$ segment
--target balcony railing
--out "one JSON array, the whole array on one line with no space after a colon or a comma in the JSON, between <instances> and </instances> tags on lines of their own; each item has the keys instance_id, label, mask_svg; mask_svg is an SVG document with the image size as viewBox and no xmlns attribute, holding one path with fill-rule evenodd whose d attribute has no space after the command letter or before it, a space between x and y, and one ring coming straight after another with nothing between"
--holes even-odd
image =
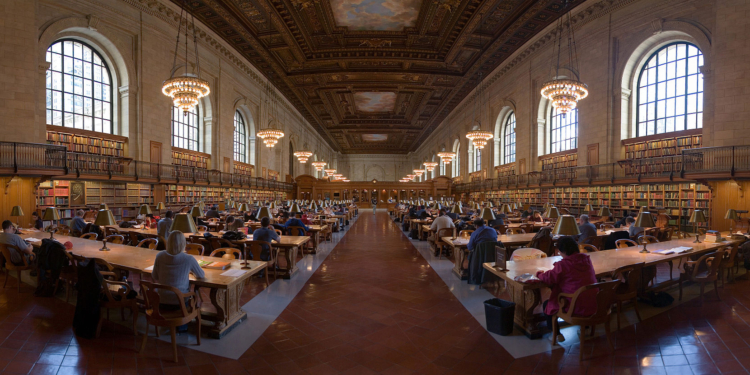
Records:
<instances>
[{"instance_id":1,"label":"balcony railing","mask_svg":"<svg viewBox=\"0 0 750 375\"><path fill-rule=\"evenodd\" d=\"M711 147L685 150L679 155L653 158L624 160L616 163L558 169L545 171L537 171L521 175L505 176L483 181L476 181L468 183L454 184L453 191L460 193L505 189L517 189L529 187L550 186L583 185L594 184L601 185L623 183L646 180L658 180L671 181L675 179L714 178L732 177L745 171L750 178L750 146L727 146L725 147Z\"/></svg>"},{"instance_id":2,"label":"balcony railing","mask_svg":"<svg viewBox=\"0 0 750 375\"><path fill-rule=\"evenodd\" d=\"M56 175L73 174L77 176L98 176L102 178L138 181L142 180L166 183L182 183L216 185L284 191L288 192L293 190L294 185L289 183L268 180L248 176L198 168L140 161L117 157L70 152L63 146L26 143L0 142L0 169L11 169L13 174L31 173L44 176L44 171L55 172Z\"/></svg>"}]
</instances>

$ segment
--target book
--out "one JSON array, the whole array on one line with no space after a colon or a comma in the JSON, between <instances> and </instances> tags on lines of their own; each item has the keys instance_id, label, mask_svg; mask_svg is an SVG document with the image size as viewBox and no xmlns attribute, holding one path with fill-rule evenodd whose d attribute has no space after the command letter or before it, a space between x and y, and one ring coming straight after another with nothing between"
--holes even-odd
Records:
<instances>
[{"instance_id":1,"label":"book","mask_svg":"<svg viewBox=\"0 0 750 375\"><path fill-rule=\"evenodd\" d=\"M223 270L229 267L231 263L227 262L223 262L209 261L199 260L198 262L201 268L212 269Z\"/></svg>"},{"instance_id":2,"label":"book","mask_svg":"<svg viewBox=\"0 0 750 375\"><path fill-rule=\"evenodd\" d=\"M689 252L693 250L691 247L686 247L682 246L684 247L678 247L670 249L668 249L653 251L653 253L658 254L664 255L679 254L685 253Z\"/></svg>"}]
</instances>

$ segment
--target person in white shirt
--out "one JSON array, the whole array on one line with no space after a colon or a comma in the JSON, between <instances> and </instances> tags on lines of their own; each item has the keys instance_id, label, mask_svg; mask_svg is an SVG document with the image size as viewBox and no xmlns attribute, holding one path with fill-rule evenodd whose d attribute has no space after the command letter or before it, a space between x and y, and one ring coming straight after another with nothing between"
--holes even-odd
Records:
<instances>
[{"instance_id":1,"label":"person in white shirt","mask_svg":"<svg viewBox=\"0 0 750 375\"><path fill-rule=\"evenodd\" d=\"M441 229L448 228L456 228L451 218L446 215L446 210L442 208L439 212L439 217L434 220L431 225L430 230L435 234L432 236L437 236ZM442 251L442 249L437 248L434 256L438 256L440 251ZM428 239L429 242L434 243L436 239L433 237Z\"/></svg>"}]
</instances>

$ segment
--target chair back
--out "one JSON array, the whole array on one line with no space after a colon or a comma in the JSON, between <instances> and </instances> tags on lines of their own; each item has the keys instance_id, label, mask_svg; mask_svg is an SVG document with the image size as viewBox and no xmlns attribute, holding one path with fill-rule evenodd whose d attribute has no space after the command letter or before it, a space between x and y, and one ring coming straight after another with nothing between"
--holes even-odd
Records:
<instances>
[{"instance_id":1,"label":"chair back","mask_svg":"<svg viewBox=\"0 0 750 375\"><path fill-rule=\"evenodd\" d=\"M659 241L655 236L647 235L643 235L638 237L638 242L641 244L649 244L658 243Z\"/></svg>"},{"instance_id":2,"label":"chair back","mask_svg":"<svg viewBox=\"0 0 750 375\"><path fill-rule=\"evenodd\" d=\"M235 248L224 247L226 248L219 248L213 251L210 255L212 257L221 257L224 259L240 259L242 258L240 250Z\"/></svg>"},{"instance_id":3,"label":"chair back","mask_svg":"<svg viewBox=\"0 0 750 375\"><path fill-rule=\"evenodd\" d=\"M615 244L617 249L621 249L635 246L639 246L638 245L635 241L628 239L620 239L616 241L615 240Z\"/></svg>"},{"instance_id":4,"label":"chair back","mask_svg":"<svg viewBox=\"0 0 750 375\"><path fill-rule=\"evenodd\" d=\"M435 236L435 244L438 245L445 245L445 244L441 239L441 238L446 237L453 237L454 235L455 228L443 228L438 230Z\"/></svg>"},{"instance_id":5,"label":"chair back","mask_svg":"<svg viewBox=\"0 0 750 375\"><path fill-rule=\"evenodd\" d=\"M273 264L275 260L275 256L271 242L263 241L259 241L255 240L253 241L249 241L245 243L247 249L252 255L253 260L260 261L261 259L261 254L265 245L269 250L269 261L268 259L269 264Z\"/></svg>"},{"instance_id":6,"label":"chair back","mask_svg":"<svg viewBox=\"0 0 750 375\"><path fill-rule=\"evenodd\" d=\"M208 231L208 227L204 225L198 225L196 228L197 231L200 232L206 232Z\"/></svg>"},{"instance_id":7,"label":"chair back","mask_svg":"<svg viewBox=\"0 0 750 375\"><path fill-rule=\"evenodd\" d=\"M641 282L642 273L645 263L638 263L632 265L624 266L617 269L612 273L612 279L620 280L621 284L616 287L616 299L621 300L629 300L637 296Z\"/></svg>"},{"instance_id":8,"label":"chair back","mask_svg":"<svg viewBox=\"0 0 750 375\"><path fill-rule=\"evenodd\" d=\"M738 244L735 243L724 248L725 252L722 261L722 267L726 268L734 266L736 257L738 253Z\"/></svg>"},{"instance_id":9,"label":"chair back","mask_svg":"<svg viewBox=\"0 0 750 375\"><path fill-rule=\"evenodd\" d=\"M81 234L80 238L91 240L96 240L98 239L98 235L95 233L86 233L82 235Z\"/></svg>"},{"instance_id":10,"label":"chair back","mask_svg":"<svg viewBox=\"0 0 750 375\"><path fill-rule=\"evenodd\" d=\"M526 260L546 258L547 257L546 253L541 250L533 248L519 248L512 253L511 260L515 262L516 261L521 261Z\"/></svg>"},{"instance_id":11,"label":"chair back","mask_svg":"<svg viewBox=\"0 0 750 375\"><path fill-rule=\"evenodd\" d=\"M507 235L521 234L525 234L527 232L523 229L519 228L508 228L505 233Z\"/></svg>"},{"instance_id":12,"label":"chair back","mask_svg":"<svg viewBox=\"0 0 750 375\"><path fill-rule=\"evenodd\" d=\"M25 270L30 268L27 258L25 256L21 255L21 258L24 264L22 265L16 265L11 262L11 249L17 252L18 254L23 254L19 248L13 245L7 244L0 244L0 250L2 254L6 261L5 268L10 271L13 270ZM6 273L5 277L9 277Z\"/></svg>"},{"instance_id":13,"label":"chair back","mask_svg":"<svg viewBox=\"0 0 750 375\"><path fill-rule=\"evenodd\" d=\"M217 218L211 218L207 219L208 223L213 224L217 224L219 221L219 219Z\"/></svg>"},{"instance_id":14,"label":"chair back","mask_svg":"<svg viewBox=\"0 0 750 375\"><path fill-rule=\"evenodd\" d=\"M508 229L507 225L503 224L501 224L493 226L493 230L494 229L499 233L506 233L507 229Z\"/></svg>"},{"instance_id":15,"label":"chair back","mask_svg":"<svg viewBox=\"0 0 750 375\"><path fill-rule=\"evenodd\" d=\"M524 223L519 225L519 229L521 229L525 232L523 233L533 233L534 231L534 224L526 223Z\"/></svg>"},{"instance_id":16,"label":"chair back","mask_svg":"<svg viewBox=\"0 0 750 375\"><path fill-rule=\"evenodd\" d=\"M55 233L61 235L70 235L71 231L71 228L65 225L60 225L62 226L59 226Z\"/></svg>"},{"instance_id":17,"label":"chair back","mask_svg":"<svg viewBox=\"0 0 750 375\"><path fill-rule=\"evenodd\" d=\"M207 239L210 244L212 251L217 249L224 248L231 248L235 247L230 241L219 237L214 236Z\"/></svg>"},{"instance_id":18,"label":"chair back","mask_svg":"<svg viewBox=\"0 0 750 375\"><path fill-rule=\"evenodd\" d=\"M175 287L141 280L140 284L141 290L144 297L145 308L147 319L149 324L159 326L179 326L187 323L197 316L200 310L197 304L195 292L184 293ZM159 291L175 294L178 301L186 300L187 304L179 304L180 309L175 311L171 310L167 312L161 310L161 299Z\"/></svg>"},{"instance_id":19,"label":"chair back","mask_svg":"<svg viewBox=\"0 0 750 375\"><path fill-rule=\"evenodd\" d=\"M615 301L615 290L621 282L620 280L613 280L611 281L596 283L579 288L572 296L568 294L562 293L558 296L558 300L560 308L557 315L564 320L575 325L594 325L608 320L612 305ZM589 295L596 293L597 310L595 314L585 317L573 316L578 300L583 293Z\"/></svg>"},{"instance_id":20,"label":"chair back","mask_svg":"<svg viewBox=\"0 0 750 375\"><path fill-rule=\"evenodd\" d=\"M218 225L217 223L216 230L218 232L223 231L225 228L225 224L221 223L219 223Z\"/></svg>"},{"instance_id":21,"label":"chair back","mask_svg":"<svg viewBox=\"0 0 750 375\"><path fill-rule=\"evenodd\" d=\"M128 231L129 232L123 232L123 235L127 235L129 239L131 245L134 246L140 242L141 241L139 238L137 233Z\"/></svg>"},{"instance_id":22,"label":"chair back","mask_svg":"<svg viewBox=\"0 0 750 375\"><path fill-rule=\"evenodd\" d=\"M204 246L198 243L187 243L186 246L185 252L192 255L203 255L204 251Z\"/></svg>"},{"instance_id":23,"label":"chair back","mask_svg":"<svg viewBox=\"0 0 750 375\"><path fill-rule=\"evenodd\" d=\"M279 229L274 229L274 231L278 234L276 235L282 236L283 234L281 230Z\"/></svg>"},{"instance_id":24,"label":"chair back","mask_svg":"<svg viewBox=\"0 0 750 375\"><path fill-rule=\"evenodd\" d=\"M124 236L122 235L111 235L106 237L106 241L109 243L116 244L123 244L124 242Z\"/></svg>"},{"instance_id":25,"label":"chair back","mask_svg":"<svg viewBox=\"0 0 750 375\"><path fill-rule=\"evenodd\" d=\"M294 236L305 236L306 233L303 227L297 226L289 226L287 229L287 235Z\"/></svg>"},{"instance_id":26,"label":"chair back","mask_svg":"<svg viewBox=\"0 0 750 375\"><path fill-rule=\"evenodd\" d=\"M589 244L578 244L580 252L585 253L597 252L600 251L596 246Z\"/></svg>"},{"instance_id":27,"label":"chair back","mask_svg":"<svg viewBox=\"0 0 750 375\"><path fill-rule=\"evenodd\" d=\"M725 249L720 249L718 251L704 255L696 261L689 261L685 263L684 268L689 274L690 279L694 281L712 281L717 280L719 272L719 268L726 253ZM706 274L699 274L703 268L703 264L705 265Z\"/></svg>"},{"instance_id":28,"label":"chair back","mask_svg":"<svg viewBox=\"0 0 750 375\"><path fill-rule=\"evenodd\" d=\"M107 237L113 235L120 234L120 231L116 228L114 227L106 226L104 227L103 228L105 237Z\"/></svg>"},{"instance_id":29,"label":"chair back","mask_svg":"<svg viewBox=\"0 0 750 375\"><path fill-rule=\"evenodd\" d=\"M155 249L157 248L159 242L158 239L152 238L148 238L139 242L136 247L142 248Z\"/></svg>"},{"instance_id":30,"label":"chair back","mask_svg":"<svg viewBox=\"0 0 750 375\"><path fill-rule=\"evenodd\" d=\"M671 227L666 227L668 228L663 228L661 229L659 234L657 237L660 242L668 241L671 240L675 230L675 228Z\"/></svg>"},{"instance_id":31,"label":"chair back","mask_svg":"<svg viewBox=\"0 0 750 375\"><path fill-rule=\"evenodd\" d=\"M461 230L459 234L459 238L464 239L469 239L474 230Z\"/></svg>"}]
</instances>

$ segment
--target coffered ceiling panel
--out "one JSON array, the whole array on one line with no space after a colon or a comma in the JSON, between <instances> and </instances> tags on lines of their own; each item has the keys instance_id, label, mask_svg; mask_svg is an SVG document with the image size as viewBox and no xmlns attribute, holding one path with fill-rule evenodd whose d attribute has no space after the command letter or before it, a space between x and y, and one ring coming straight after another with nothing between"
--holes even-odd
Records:
<instances>
[{"instance_id":1,"label":"coffered ceiling panel","mask_svg":"<svg viewBox=\"0 0 750 375\"><path fill-rule=\"evenodd\" d=\"M406 153L414 150L478 83L478 72L488 74L528 40L583 0L572 0L564 7L565 0L234 0L188 0L189 11L220 35L258 68L298 109L335 150L345 153Z\"/></svg>"}]
</instances>

